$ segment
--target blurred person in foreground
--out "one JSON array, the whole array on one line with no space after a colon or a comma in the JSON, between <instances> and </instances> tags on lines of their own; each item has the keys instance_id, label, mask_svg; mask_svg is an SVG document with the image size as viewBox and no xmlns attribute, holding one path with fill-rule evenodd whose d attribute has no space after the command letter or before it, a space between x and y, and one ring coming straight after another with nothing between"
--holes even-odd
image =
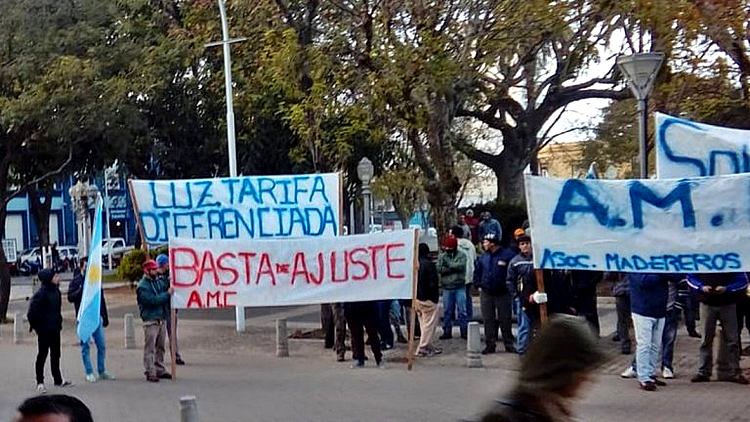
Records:
<instances>
[{"instance_id":1,"label":"blurred person in foreground","mask_svg":"<svg viewBox=\"0 0 750 422\"><path fill-rule=\"evenodd\" d=\"M572 406L575 399L581 396L587 383L593 378L595 369L606 360L606 356L599 348L595 338L586 322L567 315L556 315L539 332L538 337L531 344L522 362L518 380L514 388L506 397L496 400L493 406L479 420L483 422L562 422L573 421Z\"/></svg>"},{"instance_id":2,"label":"blurred person in foreground","mask_svg":"<svg viewBox=\"0 0 750 422\"><path fill-rule=\"evenodd\" d=\"M75 397L66 395L54 394L56 395L42 395L26 399L17 409L17 414L13 422L93 422L93 418L91 412L88 408L82 401Z\"/></svg>"}]
</instances>

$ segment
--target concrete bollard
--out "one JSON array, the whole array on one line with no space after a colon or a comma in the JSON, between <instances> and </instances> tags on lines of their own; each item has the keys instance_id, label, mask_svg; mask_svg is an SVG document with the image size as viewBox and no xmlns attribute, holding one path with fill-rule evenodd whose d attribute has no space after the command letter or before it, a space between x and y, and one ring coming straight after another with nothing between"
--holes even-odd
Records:
<instances>
[{"instance_id":1,"label":"concrete bollard","mask_svg":"<svg viewBox=\"0 0 750 422\"><path fill-rule=\"evenodd\" d=\"M276 319L276 342L277 346L276 357L289 357L288 339L287 332L287 319Z\"/></svg>"},{"instance_id":2,"label":"concrete bollard","mask_svg":"<svg viewBox=\"0 0 750 422\"><path fill-rule=\"evenodd\" d=\"M180 398L180 414L181 422L199 422L200 419L198 414L197 407L197 400L195 396L184 396Z\"/></svg>"},{"instance_id":3,"label":"concrete bollard","mask_svg":"<svg viewBox=\"0 0 750 422\"><path fill-rule=\"evenodd\" d=\"M468 325L467 348L466 356L467 362L467 367L472 368L483 367L480 351L481 346L480 327L478 322L470 322Z\"/></svg>"},{"instance_id":4,"label":"concrete bollard","mask_svg":"<svg viewBox=\"0 0 750 422\"><path fill-rule=\"evenodd\" d=\"M135 339L134 318L133 313L128 313L124 315L124 345L125 349L136 349Z\"/></svg>"},{"instance_id":5,"label":"concrete bollard","mask_svg":"<svg viewBox=\"0 0 750 422\"><path fill-rule=\"evenodd\" d=\"M24 325L22 317L20 312L14 312L13 337L13 344L19 344L22 342Z\"/></svg>"}]
</instances>

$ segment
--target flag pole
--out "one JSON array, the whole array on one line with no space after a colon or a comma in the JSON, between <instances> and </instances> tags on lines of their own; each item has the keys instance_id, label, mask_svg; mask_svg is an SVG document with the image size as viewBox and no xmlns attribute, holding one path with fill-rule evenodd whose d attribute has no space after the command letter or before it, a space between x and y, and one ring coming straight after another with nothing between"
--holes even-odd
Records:
<instances>
[{"instance_id":1,"label":"flag pole","mask_svg":"<svg viewBox=\"0 0 750 422\"><path fill-rule=\"evenodd\" d=\"M414 347L414 343L416 319L416 310L417 300L416 296L419 265L419 258L418 254L419 248L418 230L414 230L414 246L413 269L412 298L412 304L410 312L408 347L408 361L407 370L411 371L413 366L415 354Z\"/></svg>"}]
</instances>

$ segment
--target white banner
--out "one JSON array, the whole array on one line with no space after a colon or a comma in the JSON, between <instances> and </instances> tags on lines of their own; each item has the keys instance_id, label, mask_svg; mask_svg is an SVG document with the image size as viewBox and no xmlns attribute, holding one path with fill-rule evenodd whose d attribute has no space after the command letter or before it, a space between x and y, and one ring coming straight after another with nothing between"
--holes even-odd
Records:
<instances>
[{"instance_id":1,"label":"white banner","mask_svg":"<svg viewBox=\"0 0 750 422\"><path fill-rule=\"evenodd\" d=\"M725 272L750 271L750 173L700 178L652 180L612 180L556 179L528 176L525 181L535 267L630 272Z\"/></svg>"},{"instance_id":2,"label":"white banner","mask_svg":"<svg viewBox=\"0 0 750 422\"><path fill-rule=\"evenodd\" d=\"M246 239L304 237L337 237L340 224L340 178L338 173L321 174L200 179L147 181L141 180L131 180L132 193L145 241L150 244L165 244L173 237L208 239Z\"/></svg>"},{"instance_id":3,"label":"white banner","mask_svg":"<svg viewBox=\"0 0 750 422\"><path fill-rule=\"evenodd\" d=\"M176 308L213 308L239 305L246 306L275 306L411 298L414 279L415 230L401 230L392 232L321 239L285 239L252 241L226 240L220 241L171 238L169 245L171 279L175 291L171 305Z\"/></svg>"},{"instance_id":4,"label":"white banner","mask_svg":"<svg viewBox=\"0 0 750 422\"><path fill-rule=\"evenodd\" d=\"M741 173L750 172L750 131L721 127L699 123L659 113L656 113L656 154L657 178L672 178L706 176Z\"/></svg>"}]
</instances>

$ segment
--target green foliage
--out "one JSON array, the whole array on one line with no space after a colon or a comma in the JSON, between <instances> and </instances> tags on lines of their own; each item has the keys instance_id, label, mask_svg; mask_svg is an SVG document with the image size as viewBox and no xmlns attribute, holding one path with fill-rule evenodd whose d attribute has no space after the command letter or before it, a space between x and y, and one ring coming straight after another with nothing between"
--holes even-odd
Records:
<instances>
[{"instance_id":1,"label":"green foliage","mask_svg":"<svg viewBox=\"0 0 750 422\"><path fill-rule=\"evenodd\" d=\"M127 280L133 283L139 280L143 276L142 264L146 261L147 253L141 249L134 249L123 256L123 257L117 270L117 274L120 279Z\"/></svg>"},{"instance_id":2,"label":"green foliage","mask_svg":"<svg viewBox=\"0 0 750 422\"><path fill-rule=\"evenodd\" d=\"M164 245L159 247L152 250L149 250L149 254L151 258L152 259L156 259L157 256L163 254L168 256L169 252L169 250L168 245Z\"/></svg>"}]
</instances>

